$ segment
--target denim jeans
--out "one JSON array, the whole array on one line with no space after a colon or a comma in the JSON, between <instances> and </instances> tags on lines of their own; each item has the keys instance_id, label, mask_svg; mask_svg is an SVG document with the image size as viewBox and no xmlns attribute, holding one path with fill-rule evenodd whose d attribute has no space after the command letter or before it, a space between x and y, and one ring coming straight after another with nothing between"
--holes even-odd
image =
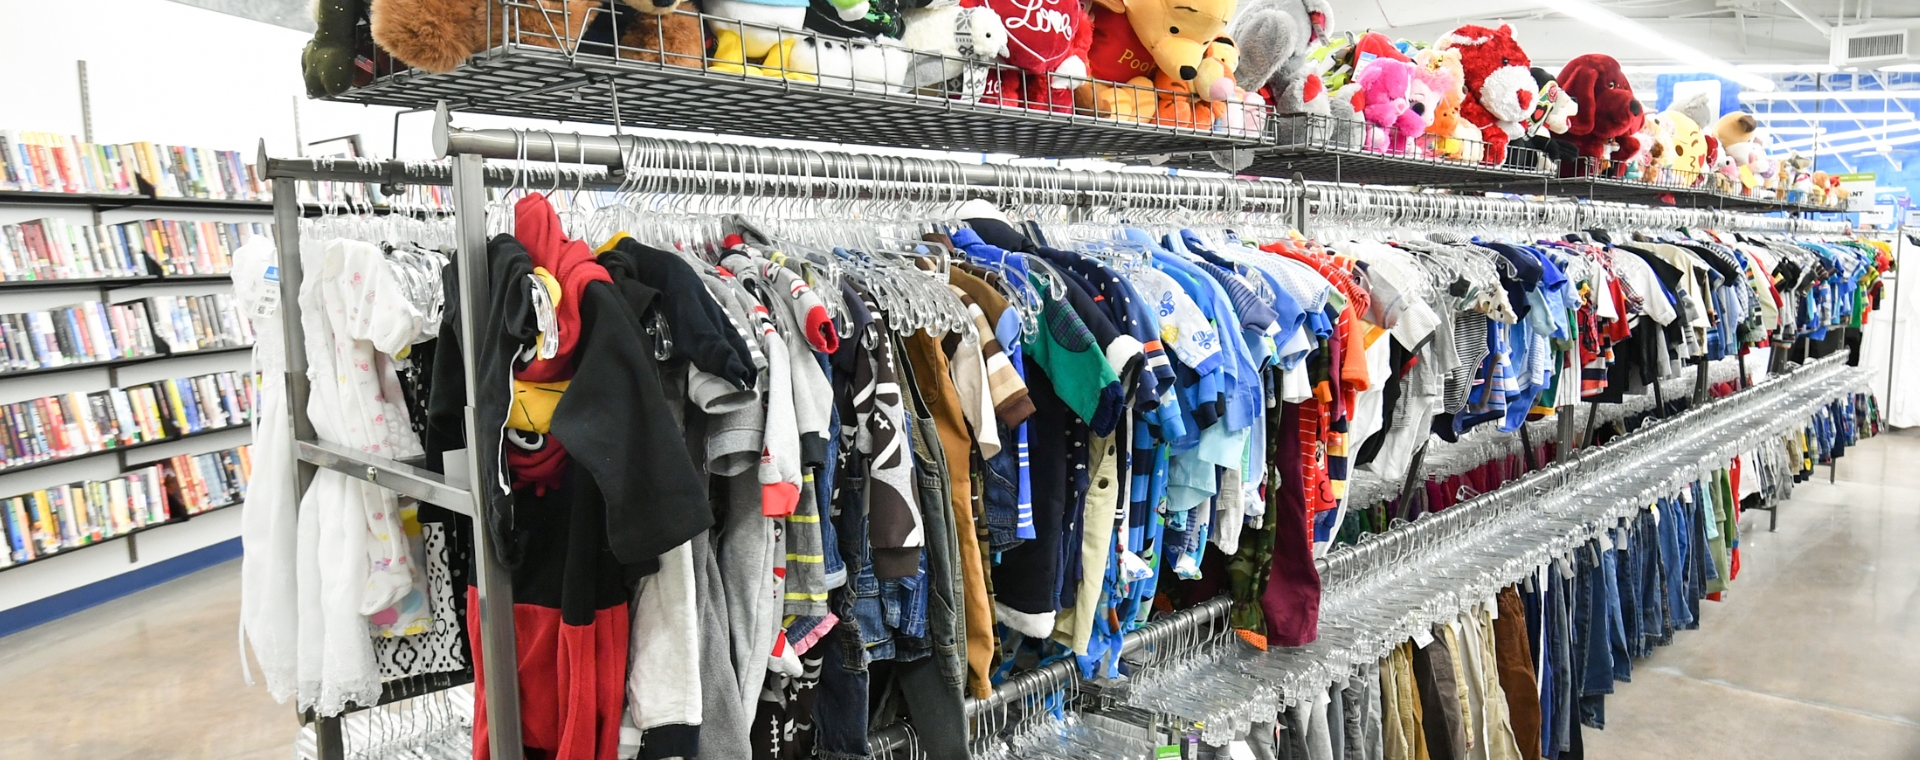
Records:
<instances>
[{"instance_id":1,"label":"denim jeans","mask_svg":"<svg viewBox=\"0 0 1920 760\"><path fill-rule=\"evenodd\" d=\"M926 550L923 554L927 589L927 637L943 673L956 690L964 684L967 670L959 550L949 482L942 449L936 435L933 419L922 416L917 419L910 437L914 456L916 492L922 514Z\"/></svg>"},{"instance_id":2,"label":"denim jeans","mask_svg":"<svg viewBox=\"0 0 1920 760\"><path fill-rule=\"evenodd\" d=\"M986 466L981 469L982 497L986 519L989 550L995 554L1006 551L1024 542L1017 536L1018 512L1018 454L1016 445L1007 442L996 455L985 460ZM1001 441L1013 442L1013 432L1001 425Z\"/></svg>"},{"instance_id":3,"label":"denim jeans","mask_svg":"<svg viewBox=\"0 0 1920 760\"><path fill-rule=\"evenodd\" d=\"M875 572L872 562L871 544L868 540L866 506L868 483L864 473L864 462L856 456L851 458L837 486L840 491L838 526L844 556L851 558L849 565L850 618L856 622L860 640L870 659L883 660L893 658L895 649L892 627L888 624L885 606L882 600L882 585Z\"/></svg>"},{"instance_id":4,"label":"denim jeans","mask_svg":"<svg viewBox=\"0 0 1920 760\"><path fill-rule=\"evenodd\" d=\"M837 506L833 500L840 440L838 432L840 428L839 408L835 405L830 417L826 447L825 465L816 472L813 481L822 518L819 523L822 534L823 568L830 588L838 588L846 582L848 569L841 553L835 524L831 518Z\"/></svg>"},{"instance_id":5,"label":"denim jeans","mask_svg":"<svg viewBox=\"0 0 1920 760\"><path fill-rule=\"evenodd\" d=\"M815 645L824 654L813 716L818 757L824 760L865 760L872 754L868 743L869 725L869 678L867 654L859 633L859 625L851 615L852 596L843 589L834 592L836 613L845 612L848 616Z\"/></svg>"},{"instance_id":6,"label":"denim jeans","mask_svg":"<svg viewBox=\"0 0 1920 760\"><path fill-rule=\"evenodd\" d=\"M915 660L931 654L931 645L928 640L928 554L923 549L920 553L918 571L914 576L880 580L882 610L885 623L895 634L894 649L889 658L882 658L876 652L875 659ZM909 416L906 420L909 440L924 427Z\"/></svg>"}]
</instances>

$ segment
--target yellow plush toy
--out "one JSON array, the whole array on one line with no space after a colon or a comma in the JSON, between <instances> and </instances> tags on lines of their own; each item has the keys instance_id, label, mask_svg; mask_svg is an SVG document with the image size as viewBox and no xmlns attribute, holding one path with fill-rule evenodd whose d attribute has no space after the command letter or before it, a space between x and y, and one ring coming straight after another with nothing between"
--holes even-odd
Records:
<instances>
[{"instance_id":1,"label":"yellow plush toy","mask_svg":"<svg viewBox=\"0 0 1920 760\"><path fill-rule=\"evenodd\" d=\"M1671 170L1676 176L1671 178L1669 183L1687 186L1698 186L1706 182L1712 169L1706 135L1698 123L1684 113L1676 110L1669 110L1661 115L1672 127L1672 163Z\"/></svg>"}]
</instances>

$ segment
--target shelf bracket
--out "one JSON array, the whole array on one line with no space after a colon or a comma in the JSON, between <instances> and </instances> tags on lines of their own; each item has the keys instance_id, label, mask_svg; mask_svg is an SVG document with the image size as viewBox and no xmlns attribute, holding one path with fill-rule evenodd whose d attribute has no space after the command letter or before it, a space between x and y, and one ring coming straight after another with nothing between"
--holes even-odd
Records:
<instances>
[{"instance_id":1,"label":"shelf bracket","mask_svg":"<svg viewBox=\"0 0 1920 760\"><path fill-rule=\"evenodd\" d=\"M341 473L456 512L472 516L472 497L467 489L450 483L441 475L388 458L358 452L341 445L322 441L298 440L296 444L298 457L301 461Z\"/></svg>"}]
</instances>

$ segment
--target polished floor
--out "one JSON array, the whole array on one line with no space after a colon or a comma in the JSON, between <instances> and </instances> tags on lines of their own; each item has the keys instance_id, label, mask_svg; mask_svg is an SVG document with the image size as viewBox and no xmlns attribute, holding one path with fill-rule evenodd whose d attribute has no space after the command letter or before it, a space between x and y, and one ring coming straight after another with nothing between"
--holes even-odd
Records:
<instances>
[{"instance_id":1,"label":"polished floor","mask_svg":"<svg viewBox=\"0 0 1920 760\"><path fill-rule=\"evenodd\" d=\"M1780 511L1778 532L1766 532L1766 513L1748 514L1742 537L1743 570L1726 602L1705 604L1704 623L1636 666L1633 680L1607 700L1607 730L1586 732L1587 757L1597 760L1803 760L1913 760L1920 757L1920 436L1920 431L1872 439L1842 460L1834 486L1821 479L1803 486ZM242 680L235 639L238 591L238 562L220 566L0 641L0 760L241 759L290 757L297 728L292 711Z\"/></svg>"}]
</instances>

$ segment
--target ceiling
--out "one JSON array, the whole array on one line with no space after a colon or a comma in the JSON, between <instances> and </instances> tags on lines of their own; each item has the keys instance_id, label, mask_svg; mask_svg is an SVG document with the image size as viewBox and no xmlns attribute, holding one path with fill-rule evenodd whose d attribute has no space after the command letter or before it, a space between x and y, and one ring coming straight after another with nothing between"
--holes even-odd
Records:
<instances>
[{"instance_id":1,"label":"ceiling","mask_svg":"<svg viewBox=\"0 0 1920 760\"><path fill-rule=\"evenodd\" d=\"M1722 60L1737 63L1826 63L1828 56L1828 38L1816 26L1795 13L1795 7L1827 25L1920 18L1920 0L1593 0L1597 5L1631 19L1670 39ZM1344 31L1377 30L1394 37L1430 41L1463 23L1512 22L1521 42L1538 63L1559 63L1584 53L1606 53L1628 64L1670 63L1674 59L1656 43L1645 45L1552 10L1553 0L1348 0L1335 4L1334 29Z\"/></svg>"}]
</instances>

